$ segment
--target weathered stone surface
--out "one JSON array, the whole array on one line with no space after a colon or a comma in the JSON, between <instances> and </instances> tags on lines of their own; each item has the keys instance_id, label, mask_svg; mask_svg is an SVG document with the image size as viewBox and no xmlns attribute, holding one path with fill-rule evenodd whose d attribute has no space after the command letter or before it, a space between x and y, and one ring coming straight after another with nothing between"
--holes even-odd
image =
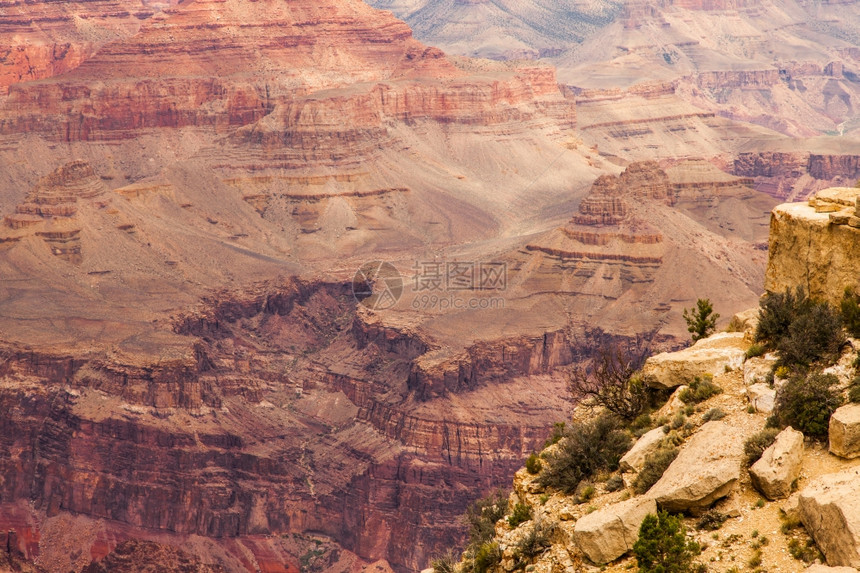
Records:
<instances>
[{"instance_id":1,"label":"weathered stone surface","mask_svg":"<svg viewBox=\"0 0 860 573\"><path fill-rule=\"evenodd\" d=\"M810 296L838 304L846 286L858 287L858 262L856 254L860 248L860 229L847 225L833 224L829 213L817 212L816 206L806 203L784 203L773 210L771 218L771 229L769 241L769 257L765 285L767 292L779 292L802 284ZM825 202L840 206L847 212L853 215L855 199L859 190L851 188L836 188L823 191L816 196L815 205L819 206Z\"/></svg>"},{"instance_id":2,"label":"weathered stone surface","mask_svg":"<svg viewBox=\"0 0 860 573\"><path fill-rule=\"evenodd\" d=\"M769 413L774 409L776 390L766 384L760 383L756 383L746 388L746 393L750 403L754 407L757 412L765 413Z\"/></svg>"},{"instance_id":3,"label":"weathered stone surface","mask_svg":"<svg viewBox=\"0 0 860 573\"><path fill-rule=\"evenodd\" d=\"M638 496L612 505L587 515L578 520L574 529L574 540L579 549L594 563L603 564L616 559L631 550L638 537L638 530L644 518L650 513L657 513L656 502L650 497Z\"/></svg>"},{"instance_id":4,"label":"weathered stone surface","mask_svg":"<svg viewBox=\"0 0 860 573\"><path fill-rule=\"evenodd\" d=\"M822 476L800 492L799 505L802 523L826 557L827 564L833 566L860 567L860 469L856 468Z\"/></svg>"},{"instance_id":5,"label":"weathered stone surface","mask_svg":"<svg viewBox=\"0 0 860 573\"><path fill-rule=\"evenodd\" d=\"M704 511L715 501L729 494L735 486L740 476L740 469L745 435L743 430L722 421L714 421L704 424L682 449L677 457L657 483L649 490L648 495L654 498L661 509L674 512L687 511L695 514Z\"/></svg>"},{"instance_id":6,"label":"weathered stone surface","mask_svg":"<svg viewBox=\"0 0 860 573\"><path fill-rule=\"evenodd\" d=\"M858 570L852 567L847 567L841 566L831 567L826 565L820 564L814 564L806 569L804 573L857 573Z\"/></svg>"},{"instance_id":7,"label":"weathered stone surface","mask_svg":"<svg viewBox=\"0 0 860 573\"><path fill-rule=\"evenodd\" d=\"M686 403L681 400L680 395L689 387L686 385L682 385L675 388L675 389L667 401L657 412L653 417L658 418L664 417L670 419L674 417L686 407Z\"/></svg>"},{"instance_id":8,"label":"weathered stone surface","mask_svg":"<svg viewBox=\"0 0 860 573\"><path fill-rule=\"evenodd\" d=\"M844 458L853 458L860 457L860 404L852 403L838 408L831 417L829 425L829 449L831 453Z\"/></svg>"},{"instance_id":9,"label":"weathered stone surface","mask_svg":"<svg viewBox=\"0 0 860 573\"><path fill-rule=\"evenodd\" d=\"M758 325L759 311L757 306L735 314L732 318L728 327L728 331L733 332L740 332L744 333L746 339L752 343L755 331Z\"/></svg>"},{"instance_id":10,"label":"weathered stone surface","mask_svg":"<svg viewBox=\"0 0 860 573\"><path fill-rule=\"evenodd\" d=\"M735 369L743 365L746 346L743 333L718 333L698 342L689 348L675 352L661 353L647 359L643 372L649 385L656 388L666 389L689 383L702 375L722 373L726 368Z\"/></svg>"},{"instance_id":11,"label":"weathered stone surface","mask_svg":"<svg viewBox=\"0 0 860 573\"><path fill-rule=\"evenodd\" d=\"M623 472L637 472L641 470L648 455L657 449L666 435L662 427L658 427L648 432L640 437L629 451L620 460L620 467Z\"/></svg>"},{"instance_id":12,"label":"weathered stone surface","mask_svg":"<svg viewBox=\"0 0 860 573\"><path fill-rule=\"evenodd\" d=\"M788 497L791 493L791 484L799 476L803 454L803 434L789 427L780 433L773 444L763 453L761 457L750 469L750 475L754 486L766 497L770 500Z\"/></svg>"},{"instance_id":13,"label":"weathered stone surface","mask_svg":"<svg viewBox=\"0 0 860 573\"><path fill-rule=\"evenodd\" d=\"M776 361L776 357L772 355L765 355L767 356L749 358L744 363L743 369L744 373L744 383L747 385L764 382Z\"/></svg>"}]
</instances>

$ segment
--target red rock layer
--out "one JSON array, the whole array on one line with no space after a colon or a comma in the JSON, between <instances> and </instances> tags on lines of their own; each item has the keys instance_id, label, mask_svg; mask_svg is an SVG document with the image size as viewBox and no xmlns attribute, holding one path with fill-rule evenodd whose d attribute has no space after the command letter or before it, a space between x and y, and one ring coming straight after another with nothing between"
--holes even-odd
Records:
<instances>
[{"instance_id":1,"label":"red rock layer","mask_svg":"<svg viewBox=\"0 0 860 573\"><path fill-rule=\"evenodd\" d=\"M69 2L2 0L0 4L0 34L9 44L0 45L0 95L7 93L8 87L16 83L47 78L67 72L76 68L95 53L101 45L110 40L129 36L138 30L141 21L152 16L156 12L140 0L81 0Z\"/></svg>"},{"instance_id":2,"label":"red rock layer","mask_svg":"<svg viewBox=\"0 0 860 573\"><path fill-rule=\"evenodd\" d=\"M541 373L572 360L570 343L561 335L474 345L462 355L429 363L421 359L430 346L414 335L357 319L348 285L311 284L294 281L276 288L261 288L238 298L221 292L202 310L177 319L174 329L189 339L186 354L154 363L133 357L71 356L7 348L0 369L3 378L38 382L0 388L0 411L16 413L0 417L0 505L31 499L34 508L50 516L67 512L173 534L228 538L277 533L320 531L363 557L385 558L398 568L413 570L425 565L430 555L460 541L459 513L476 492L504 482L526 454L546 437L545 421L530 408L547 408L545 395L539 405L521 401L514 410L490 401L499 384L511 384L517 375ZM444 397L457 392L459 404L472 404L467 414ZM474 414L484 407L493 411L484 419Z\"/></svg>"}]
</instances>

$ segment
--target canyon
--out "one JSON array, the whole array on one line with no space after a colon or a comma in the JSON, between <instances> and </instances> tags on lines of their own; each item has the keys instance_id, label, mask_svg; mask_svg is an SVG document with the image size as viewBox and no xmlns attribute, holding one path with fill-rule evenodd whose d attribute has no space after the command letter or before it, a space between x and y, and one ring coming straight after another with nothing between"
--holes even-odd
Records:
<instances>
[{"instance_id":1,"label":"canyon","mask_svg":"<svg viewBox=\"0 0 860 573\"><path fill-rule=\"evenodd\" d=\"M637 84L574 83L556 48L539 48L551 62L478 59L452 55L414 38L409 25L358 0L297 1L259 0L0 2L0 440L0 529L6 537L6 561L45 571L97 571L158 558L178 569L282 572L415 571L465 538L461 514L473 499L504 484L574 406L564 368L585 360L603 344L647 334L655 348L676 348L688 337L681 312L703 295L726 315L754 304L763 287L769 212L779 199L855 177L860 150L841 148L820 135L815 149L788 135L826 127L848 108L821 104L813 124L784 126L724 110L736 101L706 102L686 89L770 90L785 83L780 73L704 73L684 84L663 76ZM835 81L853 106L852 53L841 45L845 67L816 64L792 70L795 86ZM385 281L353 278L372 261L388 262L398 295L383 307L354 293ZM572 27L586 46L593 31L615 25L615 8L595 4L585 25ZM638 12L660 14L631 3L625 30ZM736 2L707 10L753 10ZM468 2L458 7L478 10L488 3ZM599 78L583 67L576 78Z\"/></svg>"}]
</instances>

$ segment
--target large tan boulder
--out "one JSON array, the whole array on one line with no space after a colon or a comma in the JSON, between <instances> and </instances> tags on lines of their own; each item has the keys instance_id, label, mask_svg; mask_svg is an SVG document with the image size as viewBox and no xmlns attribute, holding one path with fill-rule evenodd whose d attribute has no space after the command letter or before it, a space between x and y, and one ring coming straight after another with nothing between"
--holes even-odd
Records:
<instances>
[{"instance_id":1,"label":"large tan boulder","mask_svg":"<svg viewBox=\"0 0 860 573\"><path fill-rule=\"evenodd\" d=\"M853 458L860 457L860 404L852 403L838 408L831 417L829 424L829 449L832 454L845 458Z\"/></svg>"},{"instance_id":2,"label":"large tan boulder","mask_svg":"<svg viewBox=\"0 0 860 573\"><path fill-rule=\"evenodd\" d=\"M791 484L799 476L804 448L804 437L802 433L789 427L782 431L771 446L765 450L761 457L750 469L750 474L753 485L769 500L773 500L785 498L791 495Z\"/></svg>"},{"instance_id":3,"label":"large tan boulder","mask_svg":"<svg viewBox=\"0 0 860 573\"><path fill-rule=\"evenodd\" d=\"M641 470L648 455L649 455L658 449L660 444L666 436L666 433L661 426L648 432L640 437L629 451L619 460L619 465L622 472L637 472Z\"/></svg>"},{"instance_id":4,"label":"large tan boulder","mask_svg":"<svg viewBox=\"0 0 860 573\"><path fill-rule=\"evenodd\" d=\"M646 516L657 511L655 502L651 497L639 496L609 506L582 517L576 523L574 530L574 540L578 548L594 563L603 564L614 560L631 550L638 537L640 525Z\"/></svg>"},{"instance_id":5,"label":"large tan boulder","mask_svg":"<svg viewBox=\"0 0 860 573\"><path fill-rule=\"evenodd\" d=\"M825 556L828 565L837 566L860 567L860 468L855 468L837 473L824 475L818 478L800 492L799 499L799 510L802 523Z\"/></svg>"},{"instance_id":6,"label":"large tan boulder","mask_svg":"<svg viewBox=\"0 0 860 573\"><path fill-rule=\"evenodd\" d=\"M743 365L747 344L742 333L725 333L715 334L699 341L691 347L675 352L661 353L648 358L643 368L644 378L650 386L661 389L671 389L683 384L689 384L697 377L722 373L727 369L737 369Z\"/></svg>"},{"instance_id":7,"label":"large tan boulder","mask_svg":"<svg viewBox=\"0 0 860 573\"><path fill-rule=\"evenodd\" d=\"M770 354L764 356L748 358L743 364L744 382L747 386L758 383L763 383L767 382L768 376L772 369L776 361L776 357Z\"/></svg>"},{"instance_id":8,"label":"large tan boulder","mask_svg":"<svg viewBox=\"0 0 860 573\"><path fill-rule=\"evenodd\" d=\"M754 407L757 412L766 413L772 412L775 404L776 390L768 385L760 383L750 385L746 390L746 394L750 404Z\"/></svg>"},{"instance_id":9,"label":"large tan boulder","mask_svg":"<svg viewBox=\"0 0 860 573\"><path fill-rule=\"evenodd\" d=\"M705 423L698 432L693 435L661 478L649 491L647 495L653 497L660 508L672 512L687 511L694 514L701 514L717 500L729 494L734 488L740 477L745 431L720 420Z\"/></svg>"}]
</instances>

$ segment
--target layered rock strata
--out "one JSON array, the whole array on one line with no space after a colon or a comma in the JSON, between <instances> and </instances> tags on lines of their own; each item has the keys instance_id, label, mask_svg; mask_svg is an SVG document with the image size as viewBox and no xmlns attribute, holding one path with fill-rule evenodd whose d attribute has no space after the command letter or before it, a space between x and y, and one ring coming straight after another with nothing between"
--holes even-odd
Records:
<instances>
[{"instance_id":1,"label":"layered rock strata","mask_svg":"<svg viewBox=\"0 0 860 573\"><path fill-rule=\"evenodd\" d=\"M854 289L860 287L855 258L855 254L860 246L860 218L857 213L856 205L860 190L852 188L835 188L822 191L808 202L783 204L774 209L771 218L771 230L765 288L770 292L779 292L801 286L810 296L838 304L846 287Z\"/></svg>"}]
</instances>

